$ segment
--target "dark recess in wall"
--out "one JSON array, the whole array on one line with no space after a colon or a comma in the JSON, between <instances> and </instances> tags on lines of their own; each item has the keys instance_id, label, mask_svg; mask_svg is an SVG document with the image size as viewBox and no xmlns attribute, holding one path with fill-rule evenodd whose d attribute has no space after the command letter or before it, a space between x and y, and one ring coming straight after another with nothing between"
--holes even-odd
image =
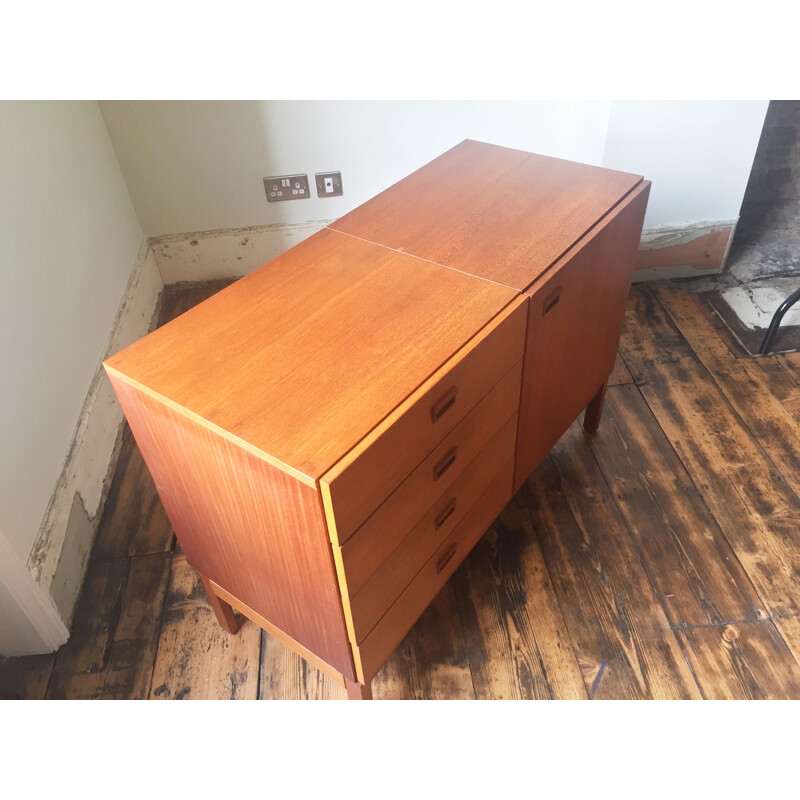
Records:
<instances>
[{"instance_id":1,"label":"dark recess in wall","mask_svg":"<svg viewBox=\"0 0 800 800\"><path fill-rule=\"evenodd\" d=\"M800 274L800 100L779 100L770 102L742 205L727 268L741 282L769 276Z\"/></svg>"}]
</instances>

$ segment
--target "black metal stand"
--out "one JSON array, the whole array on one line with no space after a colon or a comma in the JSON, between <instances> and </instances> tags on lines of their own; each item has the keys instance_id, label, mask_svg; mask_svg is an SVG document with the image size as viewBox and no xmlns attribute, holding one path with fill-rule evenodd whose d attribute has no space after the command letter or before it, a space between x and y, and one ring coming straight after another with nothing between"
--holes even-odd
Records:
<instances>
[{"instance_id":1,"label":"black metal stand","mask_svg":"<svg viewBox=\"0 0 800 800\"><path fill-rule=\"evenodd\" d=\"M779 307L774 314L761 345L759 352L761 355L766 354L770 347L782 320L787 311L796 303L800 300L800 288L785 300Z\"/></svg>"}]
</instances>

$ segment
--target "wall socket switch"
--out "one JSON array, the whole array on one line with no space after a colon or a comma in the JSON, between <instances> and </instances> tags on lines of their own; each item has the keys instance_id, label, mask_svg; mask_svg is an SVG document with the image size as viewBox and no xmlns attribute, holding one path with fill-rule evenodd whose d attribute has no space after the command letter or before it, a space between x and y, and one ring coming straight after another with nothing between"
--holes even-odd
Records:
<instances>
[{"instance_id":1,"label":"wall socket switch","mask_svg":"<svg viewBox=\"0 0 800 800\"><path fill-rule=\"evenodd\" d=\"M316 173L315 177L318 197L322 198L327 197L341 196L343 193L341 176L341 172L325 172L321 173Z\"/></svg>"},{"instance_id":2,"label":"wall socket switch","mask_svg":"<svg viewBox=\"0 0 800 800\"><path fill-rule=\"evenodd\" d=\"M267 177L263 179L268 202L275 202L299 199L306 199L310 197L310 192L308 179L306 174L296 174L294 175Z\"/></svg>"}]
</instances>

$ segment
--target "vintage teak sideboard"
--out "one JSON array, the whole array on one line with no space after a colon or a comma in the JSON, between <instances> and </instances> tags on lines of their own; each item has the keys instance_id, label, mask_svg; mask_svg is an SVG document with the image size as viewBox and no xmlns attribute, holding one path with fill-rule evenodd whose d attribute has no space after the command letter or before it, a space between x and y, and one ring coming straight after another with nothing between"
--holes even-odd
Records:
<instances>
[{"instance_id":1,"label":"vintage teak sideboard","mask_svg":"<svg viewBox=\"0 0 800 800\"><path fill-rule=\"evenodd\" d=\"M235 608L347 687L349 697L369 697L371 679L534 468L583 409L588 431L599 424L605 387L613 366L650 186L642 177L467 140L295 247L109 359L104 365L189 563L198 570L221 625L236 630Z\"/></svg>"}]
</instances>

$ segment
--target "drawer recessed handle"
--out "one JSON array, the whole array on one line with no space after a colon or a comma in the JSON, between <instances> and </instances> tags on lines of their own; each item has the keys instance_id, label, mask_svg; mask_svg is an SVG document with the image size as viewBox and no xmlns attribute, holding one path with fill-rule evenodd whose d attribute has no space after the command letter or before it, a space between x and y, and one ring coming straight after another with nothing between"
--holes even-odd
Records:
<instances>
[{"instance_id":1,"label":"drawer recessed handle","mask_svg":"<svg viewBox=\"0 0 800 800\"><path fill-rule=\"evenodd\" d=\"M453 386L431 407L431 416L433 424L436 422L456 403L457 387Z\"/></svg>"},{"instance_id":2,"label":"drawer recessed handle","mask_svg":"<svg viewBox=\"0 0 800 800\"><path fill-rule=\"evenodd\" d=\"M561 287L557 287L551 294L544 298L542 314L544 316L556 306L560 300L561 291Z\"/></svg>"},{"instance_id":3,"label":"drawer recessed handle","mask_svg":"<svg viewBox=\"0 0 800 800\"><path fill-rule=\"evenodd\" d=\"M436 482L452 465L455 462L457 454L457 447L452 447L445 455L433 468L433 478Z\"/></svg>"},{"instance_id":4,"label":"drawer recessed handle","mask_svg":"<svg viewBox=\"0 0 800 800\"><path fill-rule=\"evenodd\" d=\"M441 512L437 516L434 521L434 529L438 530L454 512L456 508L456 498L452 498Z\"/></svg>"},{"instance_id":5,"label":"drawer recessed handle","mask_svg":"<svg viewBox=\"0 0 800 800\"><path fill-rule=\"evenodd\" d=\"M437 563L437 573L441 573L456 553L457 547L457 542L453 542L439 559Z\"/></svg>"}]
</instances>

